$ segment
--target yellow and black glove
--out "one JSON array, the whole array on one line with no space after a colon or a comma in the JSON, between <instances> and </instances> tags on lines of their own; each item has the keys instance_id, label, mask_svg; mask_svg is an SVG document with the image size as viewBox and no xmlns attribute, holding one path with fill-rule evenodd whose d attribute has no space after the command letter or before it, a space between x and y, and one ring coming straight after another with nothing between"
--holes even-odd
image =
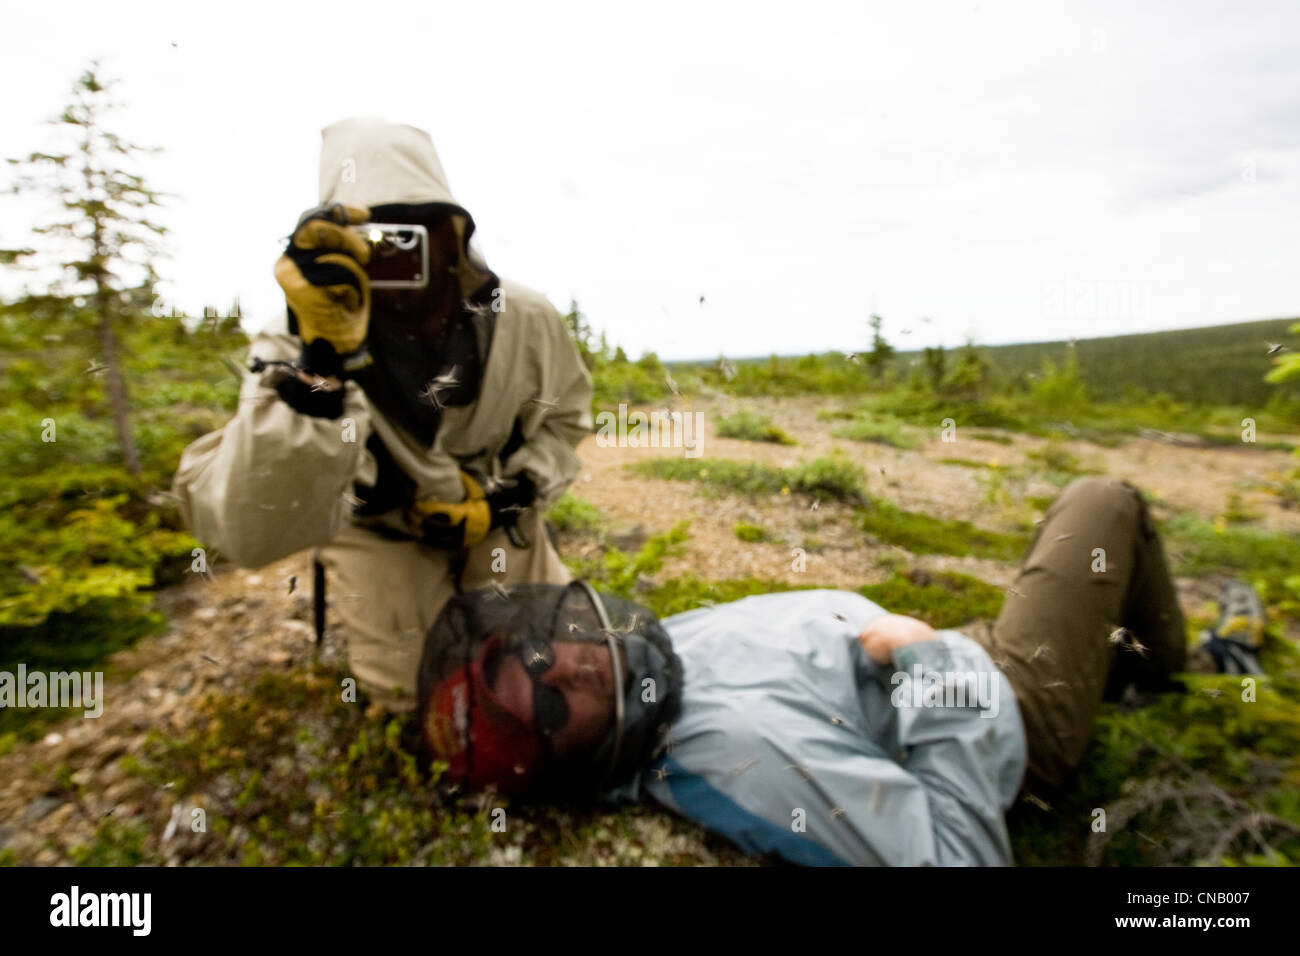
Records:
<instances>
[{"instance_id":1,"label":"yellow and black glove","mask_svg":"<svg viewBox=\"0 0 1300 956\"><path fill-rule=\"evenodd\" d=\"M464 501L448 502L431 499L419 499L411 507L407 517L419 531L424 541L432 546L452 549L472 547L485 539L491 530L515 525L520 513L535 499L535 485L527 475L520 474L490 494L484 492L481 477L462 470L460 476L465 492Z\"/></svg>"},{"instance_id":2,"label":"yellow and black glove","mask_svg":"<svg viewBox=\"0 0 1300 956\"><path fill-rule=\"evenodd\" d=\"M369 364L370 359L365 347L371 304L369 280L364 268L372 253L365 239L350 227L368 221L368 208L335 204L310 210L301 216L285 251L275 265L275 276L286 295L291 331L303 341L302 366L315 375L338 377Z\"/></svg>"}]
</instances>

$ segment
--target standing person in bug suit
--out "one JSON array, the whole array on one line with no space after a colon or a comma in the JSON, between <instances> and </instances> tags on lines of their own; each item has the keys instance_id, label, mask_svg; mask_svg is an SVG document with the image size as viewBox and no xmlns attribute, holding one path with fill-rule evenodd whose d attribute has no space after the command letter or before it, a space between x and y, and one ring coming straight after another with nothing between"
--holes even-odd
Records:
<instances>
[{"instance_id":1,"label":"standing person in bug suit","mask_svg":"<svg viewBox=\"0 0 1300 956\"><path fill-rule=\"evenodd\" d=\"M475 222L454 199L429 135L421 130L378 120L349 119L323 129L318 207L303 215L274 271L286 295L287 315L254 339L237 413L226 426L195 441L183 454L174 483L183 519L199 539L239 566L256 568L311 547L330 576L334 607L347 638L352 672L372 698L395 712L411 708L423 638L452 594L496 583L567 582L571 577L548 539L541 510L562 493L580 469L575 446L591 429L591 380L560 314L537 292L497 279L470 244ZM429 275L424 289L371 289L365 269L371 250L355 226L367 222L423 225L428 231Z\"/></svg>"}]
</instances>

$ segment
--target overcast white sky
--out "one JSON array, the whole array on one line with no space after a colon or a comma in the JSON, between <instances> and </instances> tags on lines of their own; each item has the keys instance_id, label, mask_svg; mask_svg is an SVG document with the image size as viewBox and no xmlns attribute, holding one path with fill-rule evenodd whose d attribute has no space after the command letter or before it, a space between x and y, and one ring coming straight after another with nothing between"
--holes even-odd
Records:
<instances>
[{"instance_id":1,"label":"overcast white sky","mask_svg":"<svg viewBox=\"0 0 1300 956\"><path fill-rule=\"evenodd\" d=\"M270 268L299 212L315 202L320 128L347 115L376 115L430 130L458 198L476 218L481 246L496 272L544 291L561 310L575 295L593 323L634 354L650 348L671 359L862 347L873 308L898 347L1074 337L1300 315L1300 5L1291 2L1033 3L491 3L62 3L45 1L8 7L0 72L0 156L16 156L50 144L44 120L57 113L87 59L102 55L106 73L121 78L116 129L167 152L146 166L154 187L178 194L161 217L173 230L164 293L188 311L242 297L246 327L258 328L283 303ZM25 243L33 205L8 198L0 202L0 245Z\"/></svg>"}]
</instances>

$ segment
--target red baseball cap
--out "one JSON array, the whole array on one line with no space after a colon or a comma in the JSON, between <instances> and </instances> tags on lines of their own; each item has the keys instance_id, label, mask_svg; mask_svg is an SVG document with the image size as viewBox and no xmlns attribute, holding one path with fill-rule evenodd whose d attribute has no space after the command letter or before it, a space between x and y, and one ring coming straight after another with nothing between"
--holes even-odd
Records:
<instances>
[{"instance_id":1,"label":"red baseball cap","mask_svg":"<svg viewBox=\"0 0 1300 956\"><path fill-rule=\"evenodd\" d=\"M474 790L492 786L505 793L526 791L541 748L531 718L531 683L497 680L495 689L487 681L483 665L502 650L503 638L496 634L486 640L474 660L448 674L433 690L422 729L426 744L437 758L448 762L451 775Z\"/></svg>"}]
</instances>

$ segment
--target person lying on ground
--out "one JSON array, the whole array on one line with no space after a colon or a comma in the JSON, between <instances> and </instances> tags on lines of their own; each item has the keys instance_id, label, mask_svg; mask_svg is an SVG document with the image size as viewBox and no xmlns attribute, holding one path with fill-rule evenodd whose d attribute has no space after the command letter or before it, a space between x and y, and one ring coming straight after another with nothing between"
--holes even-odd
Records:
<instances>
[{"instance_id":1,"label":"person lying on ground","mask_svg":"<svg viewBox=\"0 0 1300 956\"><path fill-rule=\"evenodd\" d=\"M445 762L448 777L465 788L493 787L509 795L546 800L651 798L757 854L775 854L796 864L1011 864L1012 856L1004 815L1023 788L1044 794L1067 785L1082 759L1101 703L1132 688L1147 693L1171 689L1188 656L1184 624L1158 535L1139 492L1124 481L1088 477L1071 484L1047 510L994 625L967 635L889 612L856 593L816 589L760 595L659 620L642 606L596 593L585 581L478 590L453 598L425 639L416 716L429 757ZM1207 637L1206 648L1221 669L1256 668L1264 614L1252 592L1234 584L1227 591L1223 627Z\"/></svg>"}]
</instances>

